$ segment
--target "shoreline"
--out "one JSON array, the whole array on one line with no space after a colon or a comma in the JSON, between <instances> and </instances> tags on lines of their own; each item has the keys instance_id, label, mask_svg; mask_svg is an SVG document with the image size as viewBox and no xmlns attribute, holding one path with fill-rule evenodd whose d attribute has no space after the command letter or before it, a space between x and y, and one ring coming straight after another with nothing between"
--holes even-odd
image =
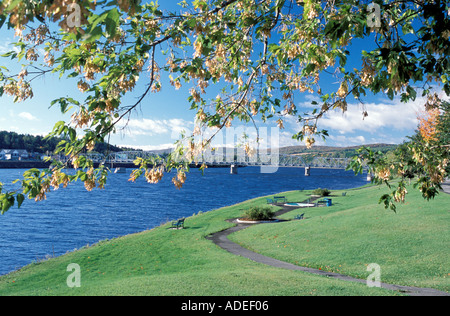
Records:
<instances>
[{"instance_id":1,"label":"shoreline","mask_svg":"<svg viewBox=\"0 0 450 316\"><path fill-rule=\"evenodd\" d=\"M111 238L120 238L142 233L151 230L159 228L167 224L161 224L146 230L129 234L119 235ZM236 205L257 199L267 197L265 196L258 197L236 203L236 204L227 205L216 209L212 209L208 211L204 212L205 213L222 209L223 208L231 207ZM17 272L21 270L26 267L35 263L34 261L23 266L19 267L14 270L1 274L0 273L0 277L6 276L6 275ZM364 185L350 188L346 190L359 190L367 188L368 186L372 186L373 184L369 183ZM49 257L47 258L51 259L57 258L76 251L80 250L82 248L74 250L69 250L65 253L60 255ZM284 191L274 194L266 195L269 196L276 195L280 195L294 191ZM245 221L241 222L241 223L237 222L237 224L259 224L256 222L250 223ZM104 240L99 240L89 245L92 246L102 242ZM443 183L447 185L447 188L450 188L450 180L448 180ZM38 262L44 261L48 260L44 257L38 260ZM444 193L450 194L450 191L440 191ZM191 218L195 216L190 216L185 218L187 219ZM266 221L269 222L277 222L275 221ZM13 169L20 169L18 168L10 168ZM46 255L49 256L49 254Z\"/></svg>"},{"instance_id":2,"label":"shoreline","mask_svg":"<svg viewBox=\"0 0 450 316\"><path fill-rule=\"evenodd\" d=\"M34 168L41 169L46 169L50 167L51 163L52 162L38 161L0 161L0 169L30 169Z\"/></svg>"},{"instance_id":3,"label":"shoreline","mask_svg":"<svg viewBox=\"0 0 450 316\"><path fill-rule=\"evenodd\" d=\"M34 168L39 169L46 169L51 168L52 162L39 161L0 161L0 169L30 169ZM133 163L117 162L115 163L106 163L105 165L111 169L118 168L127 168L132 169L138 167ZM229 164L222 165L207 165L208 168L229 168L232 166ZM192 168L199 168L202 166L198 164L190 164L189 167ZM98 168L102 163L94 162L94 168ZM238 168L242 168L246 166L237 164Z\"/></svg>"},{"instance_id":4,"label":"shoreline","mask_svg":"<svg viewBox=\"0 0 450 316\"><path fill-rule=\"evenodd\" d=\"M0 273L0 278L4 277L10 274L18 272L27 267L36 263L37 262L41 262L62 257L68 254L74 253L78 251L84 247L80 247L82 248L71 250L67 250L66 253L55 256L51 256L48 254L41 259L37 258L37 260L29 263L23 266L19 267L14 270L7 272L3 274ZM279 193L262 196L257 197L242 201L238 202L239 203L224 206L204 212L205 213L216 211L226 208L232 207L240 204L263 198L270 196L284 194L293 192L295 191L284 191ZM161 228L168 223L164 223L146 230L141 231L128 234L120 235L105 239L108 240L118 238L124 238L156 229ZM346 190L358 190L367 187L367 183L366 185L353 187ZM94 246L100 243L105 240L99 240L91 244L87 244L89 247ZM186 217L186 221L187 220L196 216L196 215ZM284 220L272 221L275 222L282 221ZM234 224L246 224L244 223L236 223ZM311 190L304 190L307 191L313 191Z\"/></svg>"},{"instance_id":5,"label":"shoreline","mask_svg":"<svg viewBox=\"0 0 450 316\"><path fill-rule=\"evenodd\" d=\"M349 278L344 274L341 275L329 272L325 272L320 269L316 270L309 268L305 268L295 265L290 265L286 262L275 259L254 253L250 253L248 254L257 259L262 257L269 266L274 262L276 266L280 264L289 270L304 270L313 274L318 274L339 279L340 277ZM442 290L419 288L405 286L391 285L387 283L382 283L383 287L389 290L398 291L401 293L412 295L418 295L420 296L425 295L448 294L448 292L442 292ZM110 241L114 239L120 239L142 234L157 229L163 229L167 223L143 231L115 237L111 239L105 239ZM213 232L203 236L207 240L211 240L214 244L213 236L220 237L222 233L227 235L233 231L233 227L223 230L218 230L217 232ZM212 211L218 211L222 209L231 207L254 200L262 199L273 194L270 194L247 200L237 203L211 210ZM62 257L72 254L84 249L84 247L70 251L58 256L45 258L42 262ZM32 263L16 269L5 274L0 275L0 279L14 273L19 272L29 266L35 264L33 261ZM350 191L354 190L357 191L368 186L364 185L346 189ZM88 248L94 247L101 244L105 240L101 240L88 246ZM188 220L194 220L198 214L185 218ZM293 207L284 207L288 211L290 211L297 208ZM232 241L227 241L227 243L233 247L236 247ZM280 194L295 192L291 190L289 191L284 191L278 194ZM249 226L249 224L239 224L236 226ZM230 222L229 218L228 220L224 220L224 222ZM240 249L243 251L249 251L245 249ZM312 190L304 190L305 192ZM195 222L191 224L195 226ZM255 261L259 260L252 260Z\"/></svg>"},{"instance_id":6,"label":"shoreline","mask_svg":"<svg viewBox=\"0 0 450 316\"><path fill-rule=\"evenodd\" d=\"M40 258L16 269L3 274L0 273L0 278L1 278L10 274L18 272L27 267L31 265L45 261L62 257L68 254L74 253L80 250L85 246L77 249L72 250L68 250L63 254L52 256L48 254L44 257ZM263 198L270 196L287 194L298 190L291 190L289 191L284 191L277 193L261 196L238 202L239 203L224 206L204 212L204 213L216 211L226 208L232 207L240 204ZM108 240L118 238L124 238L156 229L161 228L168 223L164 223L146 230L141 231L128 234L120 235L115 236L110 238L105 238ZM343 190L360 190L372 185L371 183L360 186L353 187ZM100 243L106 239L103 239L87 245L88 247L94 246ZM192 218L196 215L186 217L186 220ZM313 191L312 190L299 190L301 191ZM271 221L274 222L284 221L283 220L279 220L277 221ZM237 225L246 223L240 223L236 222ZM259 223L254 222L254 225ZM227 167L226 165L221 167ZM293 209L295 207L290 207Z\"/></svg>"}]
</instances>

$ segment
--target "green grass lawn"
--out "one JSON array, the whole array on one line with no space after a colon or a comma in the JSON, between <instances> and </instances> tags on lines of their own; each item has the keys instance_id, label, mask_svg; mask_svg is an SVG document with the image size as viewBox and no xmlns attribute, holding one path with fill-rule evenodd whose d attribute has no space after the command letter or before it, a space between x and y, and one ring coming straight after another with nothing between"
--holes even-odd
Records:
<instances>
[{"instance_id":1,"label":"green grass lawn","mask_svg":"<svg viewBox=\"0 0 450 316\"><path fill-rule=\"evenodd\" d=\"M140 233L102 242L66 255L30 265L16 272L0 277L0 295L186 295L254 296L293 295L398 295L398 293L382 289L368 287L363 284L341 281L297 271L289 271L263 265L226 252L205 238L209 234L226 229L232 225L226 219L240 216L250 206L266 204L265 198L260 198L188 218L185 230L170 230L167 225ZM448 257L449 197L442 195L435 201L428 204L413 196L406 206L400 208L398 214L391 213L376 203L381 192L377 187L359 190L349 190L346 197L333 197L334 206L327 208L318 208L307 212L306 220L260 225L234 235L233 239L263 253L292 262L350 274L365 279L370 273L365 271L365 265L374 262L381 265L383 282L390 281L406 285L427 286L448 290ZM71 272L66 270L70 263L77 263L81 269L81 288L68 288L66 281ZM288 192L283 194L291 201L304 201L308 196L308 192ZM299 211L284 215L292 219Z\"/></svg>"},{"instance_id":2,"label":"green grass lawn","mask_svg":"<svg viewBox=\"0 0 450 316\"><path fill-rule=\"evenodd\" d=\"M363 279L367 277L367 264L376 263L381 267L381 280L386 283L419 287L428 287L450 292L450 248L450 195L440 194L434 201L425 202L417 191L412 188L408 188L409 193L406 204L398 206L397 214L377 204L378 199L386 189L382 187L371 187L361 190L349 190L346 196L342 196L342 191L333 192L333 206L298 210L285 214L283 218L292 219L295 215L305 212L306 220L285 222L274 225L255 226L230 236L233 241L262 254L303 266L317 268L352 276Z\"/></svg>"}]
</instances>

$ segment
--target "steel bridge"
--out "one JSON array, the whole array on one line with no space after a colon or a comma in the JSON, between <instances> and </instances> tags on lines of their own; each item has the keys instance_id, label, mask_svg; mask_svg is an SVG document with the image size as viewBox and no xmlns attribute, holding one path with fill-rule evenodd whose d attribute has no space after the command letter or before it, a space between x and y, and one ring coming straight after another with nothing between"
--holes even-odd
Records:
<instances>
[{"instance_id":1,"label":"steel bridge","mask_svg":"<svg viewBox=\"0 0 450 316\"><path fill-rule=\"evenodd\" d=\"M345 169L352 158L339 158L321 157L317 156L312 158L301 155L296 155L280 154L272 152L262 152L252 155L248 155L238 150L230 153L220 153L208 152L193 158L193 161L197 164L204 164L208 166L229 166L233 164L243 166L264 166L291 167L335 169ZM156 163L163 163L163 158L159 154L149 151L125 151L123 152L110 153L109 155L95 154L85 154L86 157L96 163L107 163L116 164L125 163L129 164L134 162L138 157L146 160L151 159ZM186 160L182 156L179 161Z\"/></svg>"}]
</instances>

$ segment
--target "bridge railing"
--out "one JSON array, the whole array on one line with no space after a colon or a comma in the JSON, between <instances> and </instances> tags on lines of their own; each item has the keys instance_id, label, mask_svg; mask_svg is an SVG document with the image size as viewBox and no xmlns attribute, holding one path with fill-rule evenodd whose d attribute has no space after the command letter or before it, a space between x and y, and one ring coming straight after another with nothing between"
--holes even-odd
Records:
<instances>
[{"instance_id":1,"label":"bridge railing","mask_svg":"<svg viewBox=\"0 0 450 316\"><path fill-rule=\"evenodd\" d=\"M200 164L213 165L225 165L236 164L252 166L261 166L270 165L284 167L302 167L325 168L330 168L345 169L352 158L340 158L318 157L312 159L306 159L300 155L289 155L264 152L259 152L253 155L248 155L242 150L239 149L230 153L225 153L210 152L194 157L194 161ZM85 154L85 156L95 162L112 163L133 163L137 158L150 159L158 159L159 155L150 151L127 151L123 152L110 153L109 155L95 154ZM184 159L183 156L180 160Z\"/></svg>"}]
</instances>

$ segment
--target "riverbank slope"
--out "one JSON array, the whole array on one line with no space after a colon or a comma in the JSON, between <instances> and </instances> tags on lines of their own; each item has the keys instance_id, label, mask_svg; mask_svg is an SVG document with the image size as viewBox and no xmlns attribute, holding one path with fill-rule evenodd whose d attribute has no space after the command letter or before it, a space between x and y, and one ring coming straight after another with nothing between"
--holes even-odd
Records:
<instances>
[{"instance_id":1,"label":"riverbank slope","mask_svg":"<svg viewBox=\"0 0 450 316\"><path fill-rule=\"evenodd\" d=\"M63 256L30 265L16 272L0 277L0 295L193 295L268 296L277 295L396 295L400 293L383 289L370 288L363 284L342 281L299 271L284 270L258 263L232 254L215 245L207 236L233 226L226 219L239 217L250 206L267 204L263 197L232 206L197 215L186 219L184 230L171 230L167 224L152 230L111 240L106 240ZM377 203L380 195L386 192L386 187L370 187L346 191L346 197L342 196L343 191L332 191L333 206L307 209L306 220L274 224L263 224L245 231L250 235L231 237L251 248L265 253L268 249L258 249L266 244L272 255L302 264L308 260L308 264L331 270L349 266L354 268L343 271L364 278L368 278L367 265L373 262L398 266L395 275L396 284L406 284L415 278L407 273L419 273L415 286L432 286L449 291L448 261L448 237L450 196L442 194L434 201L428 202L415 198L415 192L410 195L415 199L402 206L397 214L387 211ZM305 201L311 192L307 191L284 192L290 202ZM79 275L80 287L69 287L67 281L75 270L68 270L72 263L80 268ZM331 258L324 255L323 245L330 248L343 249L343 255ZM362 255L370 240L371 256L366 258ZM286 219L292 219L300 210L285 214ZM361 224L366 221L375 223L371 230ZM388 251L383 262L376 259ZM398 271L411 265L403 274ZM412 248L406 241L414 241ZM340 238L347 235L345 242Z\"/></svg>"}]
</instances>

